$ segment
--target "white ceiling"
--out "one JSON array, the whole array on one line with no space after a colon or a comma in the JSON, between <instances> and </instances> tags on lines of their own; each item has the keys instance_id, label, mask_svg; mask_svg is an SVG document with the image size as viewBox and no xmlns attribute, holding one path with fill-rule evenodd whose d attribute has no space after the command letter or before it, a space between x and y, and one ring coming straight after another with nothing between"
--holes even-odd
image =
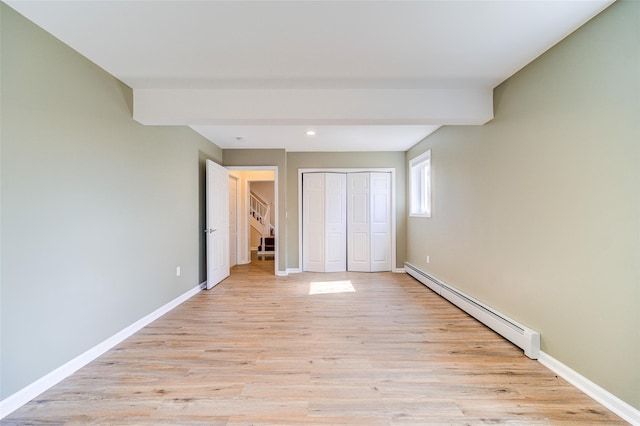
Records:
<instances>
[{"instance_id":1,"label":"white ceiling","mask_svg":"<svg viewBox=\"0 0 640 426\"><path fill-rule=\"evenodd\" d=\"M492 118L492 89L611 4L613 0L553 0L329 1L49 1L8 0L9 5L134 89L134 118L145 124L188 125L223 148L285 148L290 151L318 151L405 150L444 124L483 124ZM309 127L317 131L315 138L304 135Z\"/></svg>"},{"instance_id":2,"label":"white ceiling","mask_svg":"<svg viewBox=\"0 0 640 426\"><path fill-rule=\"evenodd\" d=\"M437 129L437 126L415 125L391 126L387 125L369 126L303 126L291 125L289 126L192 126L194 130L208 139L215 141L222 148L249 148L253 149L268 148L283 148L289 151L388 151L391 146L395 150L405 151ZM315 130L315 136L306 135L306 130Z\"/></svg>"}]
</instances>

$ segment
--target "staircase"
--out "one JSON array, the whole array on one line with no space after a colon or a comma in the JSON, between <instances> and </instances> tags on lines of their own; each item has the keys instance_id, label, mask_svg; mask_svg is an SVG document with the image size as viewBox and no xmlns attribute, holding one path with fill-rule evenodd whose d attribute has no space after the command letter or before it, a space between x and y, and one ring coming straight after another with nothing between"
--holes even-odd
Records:
<instances>
[{"instance_id":1,"label":"staircase","mask_svg":"<svg viewBox=\"0 0 640 426\"><path fill-rule=\"evenodd\" d=\"M275 253L275 229L271 224L271 205L267 203L256 194L252 192L250 193L249 214L249 220L250 224L260 235L260 244L258 248L258 254L271 254Z\"/></svg>"}]
</instances>

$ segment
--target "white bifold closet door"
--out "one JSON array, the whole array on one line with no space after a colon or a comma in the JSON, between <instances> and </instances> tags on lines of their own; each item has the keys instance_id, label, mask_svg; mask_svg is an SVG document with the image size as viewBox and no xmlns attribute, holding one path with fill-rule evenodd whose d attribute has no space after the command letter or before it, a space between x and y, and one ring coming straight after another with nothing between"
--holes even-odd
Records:
<instances>
[{"instance_id":1,"label":"white bifold closet door","mask_svg":"<svg viewBox=\"0 0 640 426\"><path fill-rule=\"evenodd\" d=\"M346 271L346 175L341 173L304 173L303 178L303 270L314 272L337 272Z\"/></svg>"},{"instance_id":2,"label":"white bifold closet door","mask_svg":"<svg viewBox=\"0 0 640 426\"><path fill-rule=\"evenodd\" d=\"M391 173L366 172L364 173L348 173L347 178L347 208L348 220L347 225L348 271L372 272L390 271L392 266L391 255Z\"/></svg>"},{"instance_id":3,"label":"white bifold closet door","mask_svg":"<svg viewBox=\"0 0 640 426\"><path fill-rule=\"evenodd\" d=\"M356 173L304 173L302 186L303 210L302 214L303 226L302 238L303 254L303 270L313 272L338 272L346 270L368 272L390 271L392 266L391 251L391 174L376 172Z\"/></svg>"}]
</instances>

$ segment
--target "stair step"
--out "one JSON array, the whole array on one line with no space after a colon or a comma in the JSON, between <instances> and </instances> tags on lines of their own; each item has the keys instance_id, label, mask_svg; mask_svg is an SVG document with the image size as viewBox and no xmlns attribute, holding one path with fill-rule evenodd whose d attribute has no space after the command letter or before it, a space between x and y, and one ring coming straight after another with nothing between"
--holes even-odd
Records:
<instances>
[{"instance_id":1,"label":"stair step","mask_svg":"<svg viewBox=\"0 0 640 426\"><path fill-rule=\"evenodd\" d=\"M275 249L275 238L273 237L263 237L260 245L258 248L259 251L274 251Z\"/></svg>"}]
</instances>

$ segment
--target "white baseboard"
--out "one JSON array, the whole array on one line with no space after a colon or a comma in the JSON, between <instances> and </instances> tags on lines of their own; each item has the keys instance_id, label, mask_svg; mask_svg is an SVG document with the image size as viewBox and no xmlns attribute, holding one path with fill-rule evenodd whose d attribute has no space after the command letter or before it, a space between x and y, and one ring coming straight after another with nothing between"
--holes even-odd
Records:
<instances>
[{"instance_id":1,"label":"white baseboard","mask_svg":"<svg viewBox=\"0 0 640 426\"><path fill-rule=\"evenodd\" d=\"M285 271L280 271L275 275L280 275L285 276L292 273L300 273L302 272L300 268L287 268L287 270ZM404 268L397 268L392 271L392 272L397 273L406 273L406 272Z\"/></svg>"},{"instance_id":2,"label":"white baseboard","mask_svg":"<svg viewBox=\"0 0 640 426\"><path fill-rule=\"evenodd\" d=\"M576 387L611 411L633 425L640 425L640 411L625 402L572 369L544 352L540 350L538 360L543 365Z\"/></svg>"},{"instance_id":3,"label":"white baseboard","mask_svg":"<svg viewBox=\"0 0 640 426\"><path fill-rule=\"evenodd\" d=\"M291 273L299 273L301 272L299 268L287 268L287 270L285 271L276 271L276 275L279 276L287 276Z\"/></svg>"},{"instance_id":4,"label":"white baseboard","mask_svg":"<svg viewBox=\"0 0 640 426\"><path fill-rule=\"evenodd\" d=\"M15 393L0 401L0 420L36 397L108 351L152 322L201 291L201 285L206 286L206 281L186 292L100 343Z\"/></svg>"}]
</instances>

